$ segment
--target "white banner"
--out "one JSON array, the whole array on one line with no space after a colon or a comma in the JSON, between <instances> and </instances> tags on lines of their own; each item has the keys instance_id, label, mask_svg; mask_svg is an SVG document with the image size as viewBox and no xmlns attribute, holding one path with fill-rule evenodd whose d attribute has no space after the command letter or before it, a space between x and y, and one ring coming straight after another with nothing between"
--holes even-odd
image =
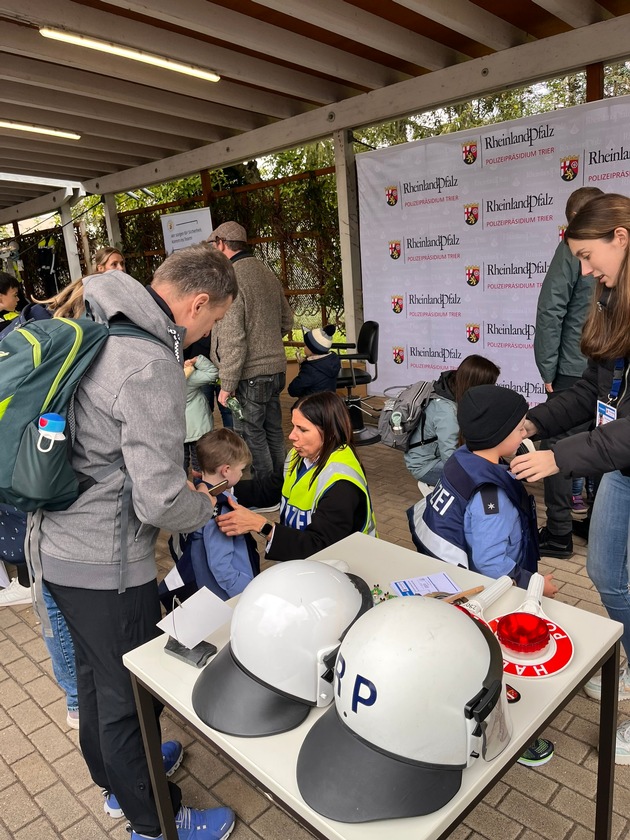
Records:
<instances>
[{"instance_id":1,"label":"white banner","mask_svg":"<svg viewBox=\"0 0 630 840\"><path fill-rule=\"evenodd\" d=\"M532 405L545 400L543 384L534 361L533 348L537 299L544 277L566 225L565 204L571 192L581 186L597 186L604 191L630 194L630 97L623 97L366 153L357 156L364 311L365 319L380 322L379 376L370 393L382 394L385 388L438 377L441 371L457 367L462 359L474 352L488 357L502 368L499 383L520 391Z\"/></svg>"}]
</instances>

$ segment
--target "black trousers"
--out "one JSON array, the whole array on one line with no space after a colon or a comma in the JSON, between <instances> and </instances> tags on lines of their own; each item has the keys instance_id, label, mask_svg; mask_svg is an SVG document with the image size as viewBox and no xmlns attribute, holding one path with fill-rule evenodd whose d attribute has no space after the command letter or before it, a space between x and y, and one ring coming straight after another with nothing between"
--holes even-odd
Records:
<instances>
[{"instance_id":1,"label":"black trousers","mask_svg":"<svg viewBox=\"0 0 630 840\"><path fill-rule=\"evenodd\" d=\"M559 473L544 479L544 499L546 508L547 526L552 533L559 536L571 535L572 531L571 503L572 499L572 478L566 478ZM554 391L548 395L548 401L573 386L581 378L563 375L558 375L553 384ZM592 425L592 420L555 437L542 441L540 449L551 449L553 444L562 439L571 435L588 430Z\"/></svg>"},{"instance_id":2,"label":"black trousers","mask_svg":"<svg viewBox=\"0 0 630 840\"><path fill-rule=\"evenodd\" d=\"M122 661L122 655L161 634L155 623L161 618L156 580L142 586L130 588L120 595L116 590L91 590L67 587L46 583L69 627L75 648L80 722L79 738L82 751L93 781L115 795L125 815L137 833L156 836L161 832L129 673ZM169 784L175 814L181 805L181 792L175 784ZM158 720L163 707L155 700L155 713Z\"/></svg>"}]
</instances>

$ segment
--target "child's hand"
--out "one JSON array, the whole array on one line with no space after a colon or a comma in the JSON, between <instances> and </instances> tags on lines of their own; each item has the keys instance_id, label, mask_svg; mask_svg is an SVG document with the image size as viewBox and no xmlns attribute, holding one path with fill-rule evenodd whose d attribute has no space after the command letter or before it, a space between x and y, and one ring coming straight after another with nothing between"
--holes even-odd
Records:
<instances>
[{"instance_id":1,"label":"child's hand","mask_svg":"<svg viewBox=\"0 0 630 840\"><path fill-rule=\"evenodd\" d=\"M544 576L544 581L543 595L550 598L554 598L558 591L558 587L553 583L553 574L548 574Z\"/></svg>"},{"instance_id":2,"label":"child's hand","mask_svg":"<svg viewBox=\"0 0 630 840\"><path fill-rule=\"evenodd\" d=\"M296 350L296 361L297 361L300 366L304 360L304 354L300 349Z\"/></svg>"}]
</instances>

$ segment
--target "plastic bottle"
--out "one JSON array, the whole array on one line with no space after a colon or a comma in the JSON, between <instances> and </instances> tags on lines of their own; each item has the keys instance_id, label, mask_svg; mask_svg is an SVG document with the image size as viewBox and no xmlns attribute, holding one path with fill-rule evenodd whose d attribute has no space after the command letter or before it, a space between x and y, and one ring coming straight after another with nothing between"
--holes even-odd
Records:
<instances>
[{"instance_id":1,"label":"plastic bottle","mask_svg":"<svg viewBox=\"0 0 630 840\"><path fill-rule=\"evenodd\" d=\"M238 400L235 396L231 396L226 400L226 405L232 412L237 420L242 421L244 417L243 409Z\"/></svg>"},{"instance_id":2,"label":"plastic bottle","mask_svg":"<svg viewBox=\"0 0 630 840\"><path fill-rule=\"evenodd\" d=\"M58 414L54 413L47 413L40 416L38 420L39 437L37 443L37 448L40 452L45 453L50 452L56 441L65 441L66 438L64 433L66 422L64 418Z\"/></svg>"},{"instance_id":3,"label":"plastic bottle","mask_svg":"<svg viewBox=\"0 0 630 840\"><path fill-rule=\"evenodd\" d=\"M393 411L390 417L390 424L394 433L398 433L402 432L402 414L398 411Z\"/></svg>"}]
</instances>

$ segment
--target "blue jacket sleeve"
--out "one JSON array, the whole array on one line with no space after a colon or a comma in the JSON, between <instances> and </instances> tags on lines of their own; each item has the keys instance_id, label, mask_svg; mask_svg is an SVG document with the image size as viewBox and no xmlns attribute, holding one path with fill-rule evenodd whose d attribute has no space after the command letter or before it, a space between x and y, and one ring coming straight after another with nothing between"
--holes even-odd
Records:
<instances>
[{"instance_id":1,"label":"blue jacket sleeve","mask_svg":"<svg viewBox=\"0 0 630 840\"><path fill-rule=\"evenodd\" d=\"M253 577L250 566L249 572L238 568L240 556L239 548L244 541L239 538L228 537L219 530L215 522L212 520L203 527L203 537L208 565L217 582L230 598L241 593ZM247 551L245 546L245 555Z\"/></svg>"},{"instance_id":2,"label":"blue jacket sleeve","mask_svg":"<svg viewBox=\"0 0 630 840\"><path fill-rule=\"evenodd\" d=\"M480 491L476 493L468 505L464 519L465 537L470 549L472 562L475 570L495 579L503 575L514 577L521 549L522 540L519 515L502 489L497 487L499 513L487 514L484 510Z\"/></svg>"},{"instance_id":3,"label":"blue jacket sleeve","mask_svg":"<svg viewBox=\"0 0 630 840\"><path fill-rule=\"evenodd\" d=\"M309 393L309 389L312 387L313 379L311 372L304 362L303 362L297 375L289 384L288 389L287 389L290 396L297 398Z\"/></svg>"}]
</instances>

